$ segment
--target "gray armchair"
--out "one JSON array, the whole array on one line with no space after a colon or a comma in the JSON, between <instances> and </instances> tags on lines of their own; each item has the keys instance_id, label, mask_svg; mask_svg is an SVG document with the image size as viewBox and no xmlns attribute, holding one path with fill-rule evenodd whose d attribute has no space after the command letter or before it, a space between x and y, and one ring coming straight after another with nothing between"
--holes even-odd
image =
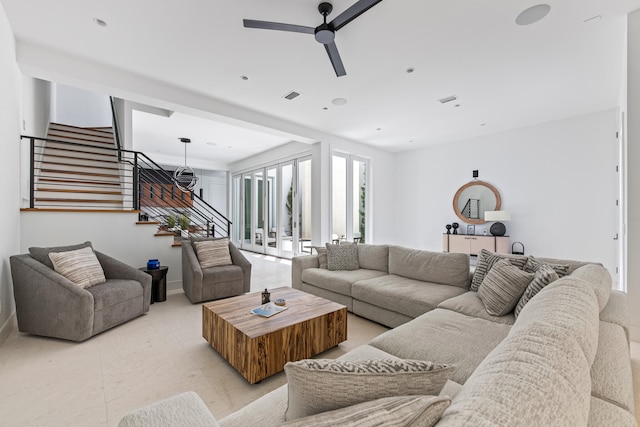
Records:
<instances>
[{"instance_id":1,"label":"gray armchair","mask_svg":"<svg viewBox=\"0 0 640 427\"><path fill-rule=\"evenodd\" d=\"M48 256L48 252L62 252L90 246L89 242L80 245L48 248L30 248L30 254L15 255L10 257L18 327L21 332L76 341L83 341L97 334L141 315L149 310L151 291L151 276L100 252L94 251L104 271L106 282L83 289L55 271Z\"/></svg>"},{"instance_id":2,"label":"gray armchair","mask_svg":"<svg viewBox=\"0 0 640 427\"><path fill-rule=\"evenodd\" d=\"M207 301L243 294L250 291L251 271L251 264L236 247L233 243L229 242L229 250L233 265L228 265L204 268L200 266L192 240L184 239L182 243L182 280L184 293L192 303Z\"/></svg>"}]
</instances>

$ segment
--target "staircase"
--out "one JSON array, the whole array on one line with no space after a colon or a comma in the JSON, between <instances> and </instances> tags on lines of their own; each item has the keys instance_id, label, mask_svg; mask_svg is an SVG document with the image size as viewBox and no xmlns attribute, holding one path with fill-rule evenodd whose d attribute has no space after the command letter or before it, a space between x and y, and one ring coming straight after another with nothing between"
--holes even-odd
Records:
<instances>
[{"instance_id":1,"label":"staircase","mask_svg":"<svg viewBox=\"0 0 640 427\"><path fill-rule=\"evenodd\" d=\"M34 156L34 189L33 200L40 208L59 209L84 209L89 210L120 209L124 207L121 172L118 163L118 157L112 128L83 128L51 122L45 143L35 149Z\"/></svg>"},{"instance_id":2,"label":"staircase","mask_svg":"<svg viewBox=\"0 0 640 427\"><path fill-rule=\"evenodd\" d=\"M480 199L473 199L469 198L465 206L462 211L462 215L467 218L472 219L479 219L480 210L479 205Z\"/></svg>"}]
</instances>

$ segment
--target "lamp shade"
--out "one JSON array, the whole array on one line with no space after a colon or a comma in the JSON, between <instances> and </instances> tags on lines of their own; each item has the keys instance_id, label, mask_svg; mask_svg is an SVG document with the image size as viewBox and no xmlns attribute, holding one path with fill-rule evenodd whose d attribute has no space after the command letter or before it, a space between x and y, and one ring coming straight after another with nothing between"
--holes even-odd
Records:
<instances>
[{"instance_id":1,"label":"lamp shade","mask_svg":"<svg viewBox=\"0 0 640 427\"><path fill-rule=\"evenodd\" d=\"M510 213L507 211L485 211L484 216L485 221L509 221L511 218Z\"/></svg>"}]
</instances>

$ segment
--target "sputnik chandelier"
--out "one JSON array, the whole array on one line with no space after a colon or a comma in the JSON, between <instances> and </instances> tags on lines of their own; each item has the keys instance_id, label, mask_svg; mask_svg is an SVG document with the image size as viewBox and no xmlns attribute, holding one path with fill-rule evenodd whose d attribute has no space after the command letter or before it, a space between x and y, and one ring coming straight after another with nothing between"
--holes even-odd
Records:
<instances>
[{"instance_id":1,"label":"sputnik chandelier","mask_svg":"<svg viewBox=\"0 0 640 427\"><path fill-rule=\"evenodd\" d=\"M184 144L185 152L185 162L184 166L179 166L174 172L175 185L183 192L191 192L195 187L197 183L198 178L195 173L191 167L187 166L187 144L191 143L191 140L188 138L178 138Z\"/></svg>"}]
</instances>

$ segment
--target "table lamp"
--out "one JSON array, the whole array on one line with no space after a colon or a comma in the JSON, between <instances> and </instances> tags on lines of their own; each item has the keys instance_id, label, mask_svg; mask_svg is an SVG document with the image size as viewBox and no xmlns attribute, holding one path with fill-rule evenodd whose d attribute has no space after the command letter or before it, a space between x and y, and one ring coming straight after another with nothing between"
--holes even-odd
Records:
<instances>
[{"instance_id":1,"label":"table lamp","mask_svg":"<svg viewBox=\"0 0 640 427\"><path fill-rule=\"evenodd\" d=\"M504 236L506 229L505 225L499 221L509 221L511 218L510 213L506 211L485 211L484 216L485 221L497 221L490 226L490 231L493 236Z\"/></svg>"}]
</instances>

